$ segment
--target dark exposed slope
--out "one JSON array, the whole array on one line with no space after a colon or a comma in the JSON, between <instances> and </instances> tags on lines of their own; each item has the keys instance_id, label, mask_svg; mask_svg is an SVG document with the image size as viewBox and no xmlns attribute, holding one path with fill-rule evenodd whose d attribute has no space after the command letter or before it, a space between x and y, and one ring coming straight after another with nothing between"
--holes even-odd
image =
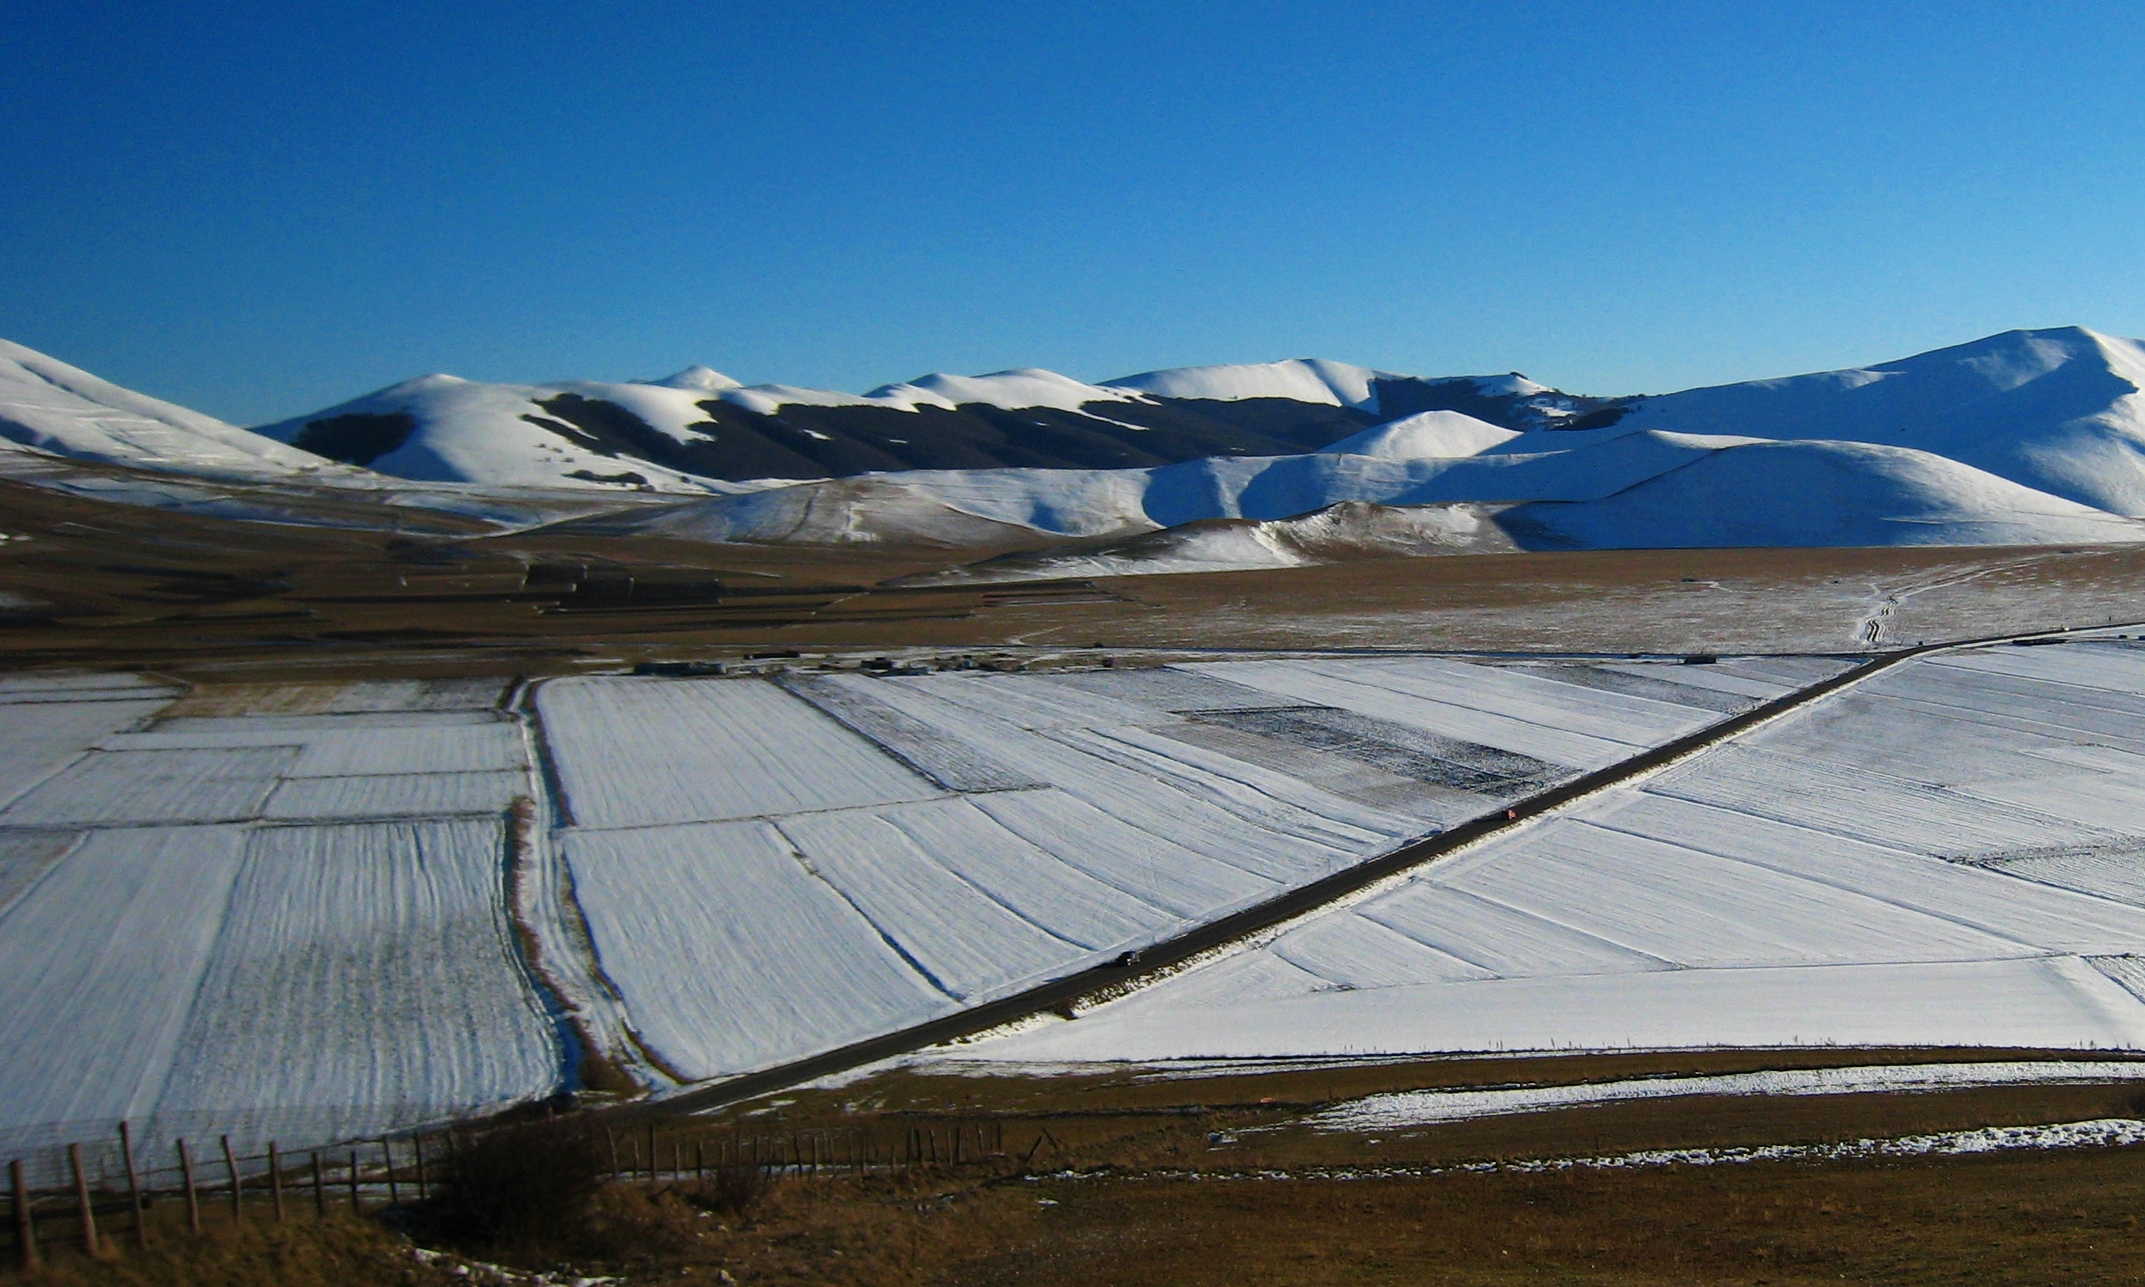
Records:
<instances>
[{"instance_id":1,"label":"dark exposed slope","mask_svg":"<svg viewBox=\"0 0 2145 1287\"><path fill-rule=\"evenodd\" d=\"M1217 455L1281 455L1313 450L1377 422L1380 417L1355 409L1274 398L1231 401L1095 402L1080 411L964 404L952 410L927 406L912 411L874 407L785 404L774 415L761 415L715 399L700 404L710 421L695 428L711 436L710 451L696 453L694 472L731 479L835 477L880 470L1015 467L1056 468L1123 468L1159 465Z\"/></svg>"}]
</instances>

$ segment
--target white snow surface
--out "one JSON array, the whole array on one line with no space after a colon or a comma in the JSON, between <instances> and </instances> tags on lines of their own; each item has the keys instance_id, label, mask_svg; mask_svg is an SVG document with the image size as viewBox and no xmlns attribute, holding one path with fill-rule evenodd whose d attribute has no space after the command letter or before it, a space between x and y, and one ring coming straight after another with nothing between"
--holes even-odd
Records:
<instances>
[{"instance_id":1,"label":"white snow surface","mask_svg":"<svg viewBox=\"0 0 2145 1287\"><path fill-rule=\"evenodd\" d=\"M825 483L786 487L785 514L809 497L820 526L859 540L882 528L894 535L935 507L1067 536L1130 532L1215 518L1288 519L1350 500L1384 504L1501 503L1525 507L1500 519L1527 543L1569 548L1838 545L2128 543L2144 537L2145 453L2145 351L2135 342L2070 328L2008 334L1878 367L1652 397L1606 429L1512 433L1452 412L1431 412L1380 425L1306 456L1208 459L1133 471L917 471L888 475L867 503ZM1151 373L1109 387L1171 397L1287 397L1337 405L1364 406L1377 373L1333 363L1297 362ZM792 521L761 521L732 501L664 517L665 531L722 540L822 540ZM1205 559L1156 554L1162 567L1289 566L1254 539Z\"/></svg>"},{"instance_id":2,"label":"white snow surface","mask_svg":"<svg viewBox=\"0 0 2145 1287\"><path fill-rule=\"evenodd\" d=\"M1622 421L1589 436L1618 436L1646 430L1742 434L1773 439L1850 441L1926 451L2051 495L2122 515L2145 517L2145 352L2139 343L2076 327L2014 331L1880 365L1693 390L1648 399ZM1505 445L1508 450L1538 450L1539 431Z\"/></svg>"},{"instance_id":3,"label":"white snow surface","mask_svg":"<svg viewBox=\"0 0 2145 1287\"><path fill-rule=\"evenodd\" d=\"M1376 410L1376 381L1389 373L1322 360L1185 368L1090 384L1030 367L978 376L933 374L857 396L778 385L745 386L702 366L650 381L487 384L433 374L252 433L124 389L20 346L0 342L0 429L24 467L66 456L204 477L381 490L386 476L435 485L402 498L408 505L510 516L512 497L473 501L439 486L620 495L646 491L709 499L644 515L648 529L718 541L916 540L953 546L988 544L1023 535L1119 536L1206 519L1289 520L1339 503L1520 505L1496 519L1528 548L1961 544L2132 543L2144 534L2145 443L2145 346L2078 327L2007 333L1886 364L1654 396L1603 429L1511 432L1448 410L1409 415L1303 456L1203 459L1155 469L914 471L817 482L728 482L589 450L528 420L550 418L538 402L566 394L620 404L681 445L715 432L698 403L714 398L769 414L790 403L915 409L973 404L1067 409L1149 398L1278 399ZM411 414L421 429L367 470L338 465L288 446L311 421L345 414ZM1158 551L1152 571L1298 565L1255 537L1193 558ZM262 517L243 497L172 497L114 483L103 489L119 499ZM1472 378L1485 395L1550 395L1523 376Z\"/></svg>"},{"instance_id":4,"label":"white snow surface","mask_svg":"<svg viewBox=\"0 0 2145 1287\"><path fill-rule=\"evenodd\" d=\"M512 852L560 1002L658 1087L774 1066L1089 967L1621 758L1844 667L1839 659L1727 659L1709 667L1378 656L1243 660L1146 670L796 679L581 677L548 681L509 713L490 684L265 690L258 713L163 719L135 685L11 682L0 725L52 739L0 818L0 1022L33 1038L35 1086L0 1115L0 1132L48 1131L67 1121L239 1122L238 1131L370 1130L549 1091L564 1057L510 932L502 865ZM964 1058L1030 1063L1738 1045L2001 1045L2085 1050L2145 1047L2145 790L2131 784L2145 765L2145 649L2111 642L1951 651L1904 664L1663 771L1590 797L1080 1016L964 1047ZM537 830L508 843L507 809L526 794ZM245 1060L240 1032L278 1053Z\"/></svg>"},{"instance_id":5,"label":"white snow surface","mask_svg":"<svg viewBox=\"0 0 2145 1287\"><path fill-rule=\"evenodd\" d=\"M1405 378L1367 368L1320 359L1298 359L1259 364L1218 365L1163 370L1110 380L1107 387L1161 397L1233 401L1256 398L1282 398L1306 403L1365 408L1375 408L1374 381L1382 377Z\"/></svg>"},{"instance_id":6,"label":"white snow surface","mask_svg":"<svg viewBox=\"0 0 2145 1287\"><path fill-rule=\"evenodd\" d=\"M267 828L254 832L155 1111L204 1112L242 1104L252 1109L371 1108L373 1117L417 1121L540 1094L552 1084L558 1067L548 1022L516 959L498 885L504 827L497 814L490 817Z\"/></svg>"},{"instance_id":7,"label":"white snow surface","mask_svg":"<svg viewBox=\"0 0 2145 1287\"><path fill-rule=\"evenodd\" d=\"M0 724L19 775L0 785L15 797L0 814L0 1022L24 1047L16 1090L0 1110L0 1136L19 1156L54 1140L104 1138L112 1120L132 1118L143 1146L168 1150L171 1135L228 1135L252 1149L271 1137L292 1146L387 1130L545 1094L557 1084L563 1053L516 951L505 906L506 811L514 798L536 795L517 727L479 704L498 699L504 684L381 684L270 691L265 704L349 712L153 719L173 693L137 680L30 675L11 678L0 701Z\"/></svg>"},{"instance_id":8,"label":"white snow surface","mask_svg":"<svg viewBox=\"0 0 2145 1287\"><path fill-rule=\"evenodd\" d=\"M1032 1061L1290 1057L1437 1052L1757 1045L1953 1045L2138 1049L2145 1040L2145 968L2145 791L2132 785L2145 756L2130 726L2145 707L2145 649L2112 642L1950 651L1903 664L1638 781L1602 792L1447 857L1370 896L1307 916L1239 949L1082 1015L967 1048L971 1057ZM1476 734L1526 707L1523 693L1480 683L1410 704L1350 695L1369 680L1391 691L1399 676L1327 675L1332 663L1274 663L1260 687ZM1513 729L1506 744L1545 753L1552 744ZM1393 662L1401 677L1450 662ZM1576 723L1557 738L1613 731Z\"/></svg>"},{"instance_id":9,"label":"white snow surface","mask_svg":"<svg viewBox=\"0 0 2145 1287\"><path fill-rule=\"evenodd\" d=\"M567 811L579 826L601 828L713 821L930 798L943 792L816 708L769 683L641 680L590 677L553 680L541 686L538 703L545 735L554 750Z\"/></svg>"},{"instance_id":10,"label":"white snow surface","mask_svg":"<svg viewBox=\"0 0 2145 1287\"><path fill-rule=\"evenodd\" d=\"M1454 411L1430 411L1386 422L1337 441L1319 450L1324 454L1369 456L1386 459L1452 458L1476 455L1519 437L1518 433Z\"/></svg>"},{"instance_id":11,"label":"white snow surface","mask_svg":"<svg viewBox=\"0 0 2145 1287\"><path fill-rule=\"evenodd\" d=\"M1526 545L1550 548L2128 543L2145 540L2145 524L1924 451L1896 446L1645 431L1604 436L1595 431L1525 434L1463 456L1404 456L1417 435L1376 431L1357 445L1376 455L1340 450L1276 457L1214 457L1147 469L912 471L800 483L761 492L680 503L619 520L624 528L707 540L806 544L875 541L983 544L1017 535L1127 535L1214 519L1286 520L1356 501L1391 507L1502 506L1491 522ZM1282 555L1260 533L1193 555L1168 547L1113 560L1124 567L1152 560L1161 571L1297 565L1324 557ZM1439 431L1420 437L1448 450L1482 441Z\"/></svg>"},{"instance_id":12,"label":"white snow surface","mask_svg":"<svg viewBox=\"0 0 2145 1287\"><path fill-rule=\"evenodd\" d=\"M781 834L763 821L569 833L565 843L578 895L607 976L625 989L625 1006L638 1033L682 1076L697 1080L745 1070L914 1023L952 1009L954 1003L908 966L855 907L805 868Z\"/></svg>"},{"instance_id":13,"label":"white snow surface","mask_svg":"<svg viewBox=\"0 0 2145 1287\"><path fill-rule=\"evenodd\" d=\"M2130 543L2145 539L2145 524L1926 451L1856 442L1796 441L1742 444L1587 504L1543 504L1519 509L1506 517L1540 531L1553 543L1578 548L1786 546L2004 545Z\"/></svg>"},{"instance_id":14,"label":"white snow surface","mask_svg":"<svg viewBox=\"0 0 2145 1287\"><path fill-rule=\"evenodd\" d=\"M605 975L641 1040L674 1075L694 1079L766 1066L1087 967L1345 866L1581 769L1514 758L1521 745L1607 760L1722 717L1717 703L1685 707L1553 679L1564 671L1382 658L1335 660L1324 667L1357 706L1324 708L1294 691L1290 662L1061 675L793 676L788 690L760 679L566 679L543 684L536 704L569 812L558 836ZM1274 707L1336 718L1354 741L1336 748L1315 726L1206 723ZM821 966L813 952L856 960L857 982ZM959 791L922 778L908 766L929 766ZM1501 694L1518 714L1490 715ZM1771 693L1792 684L1749 678Z\"/></svg>"},{"instance_id":15,"label":"white snow surface","mask_svg":"<svg viewBox=\"0 0 2145 1287\"><path fill-rule=\"evenodd\" d=\"M1492 517L1498 506L1428 505L1393 507L1350 501L1291 520L1211 520L1121 538L1101 547L1062 552L1048 550L1014 554L902 579L900 585L946 585L1083 577L1148 575L1312 566L1346 560L1510 551L1516 547Z\"/></svg>"},{"instance_id":16,"label":"white snow surface","mask_svg":"<svg viewBox=\"0 0 2145 1287\"><path fill-rule=\"evenodd\" d=\"M1312 1114L1307 1120L1314 1128L1329 1131L1371 1132L1494 1116L1649 1099L1712 1095L1816 1095L1929 1092L1986 1086L2092 1084L2145 1080L2145 1061L2049 1060L1918 1064L1774 1070L1734 1074L1654 1077L1565 1085L1402 1092L1370 1096Z\"/></svg>"},{"instance_id":17,"label":"white snow surface","mask_svg":"<svg viewBox=\"0 0 2145 1287\"><path fill-rule=\"evenodd\" d=\"M410 414L420 426L402 446L369 462L370 470L410 480L475 483L507 487L593 488L617 491L630 485L573 477L583 471L599 477L636 473L652 488L696 494L742 490L738 485L681 473L637 459L625 460L591 451L522 417L558 419L537 402L567 394L619 403L682 444L702 433L687 426L707 421L696 402L710 396L704 389L654 384L567 381L544 385L489 384L437 373L413 379L308 415L259 427L257 433L280 442L295 441L310 422L342 416Z\"/></svg>"},{"instance_id":18,"label":"white snow surface","mask_svg":"<svg viewBox=\"0 0 2145 1287\"><path fill-rule=\"evenodd\" d=\"M702 366L654 381L489 384L429 375L252 433L129 391L22 347L0 342L0 427L26 461L64 455L226 479L380 489L385 475L435 486L404 498L411 506L469 510L439 485L629 496L644 491L707 499L643 513L646 529L716 541L914 541L964 547L1027 537L1125 535L1207 519L1285 520L1344 503L1519 506L1493 519L1527 548L2131 543L2144 537L2145 346L2073 327L2012 332L1886 364L1650 397L1603 429L1511 432L1453 411L1429 411L1373 427L1311 454L1268 458L1213 457L1154 469L912 471L834 480L729 482L590 450L529 420L553 418L538 403L565 394L620 404L681 445L716 432L698 403L714 398L770 415L786 404L873 406L905 411L975 404L1066 409L1157 398L1275 398L1375 410L1377 370L1321 360L1171 369L1092 385L1032 367L970 377L938 373L854 395L776 385L745 386ZM409 413L420 430L368 469L343 467L288 446L313 419ZM1151 571L1302 565L1256 535L1190 557L1164 550L1118 560ZM240 498L154 496L119 486L116 498L261 517ZM1519 376L1473 378L1481 393L1533 397L1554 393ZM485 511L516 510L503 493Z\"/></svg>"},{"instance_id":19,"label":"white snow surface","mask_svg":"<svg viewBox=\"0 0 2145 1287\"><path fill-rule=\"evenodd\" d=\"M317 475L319 481L332 481L362 472L176 405L128 390L26 347L0 339L0 440L50 454L165 471L233 479L285 479Z\"/></svg>"}]
</instances>

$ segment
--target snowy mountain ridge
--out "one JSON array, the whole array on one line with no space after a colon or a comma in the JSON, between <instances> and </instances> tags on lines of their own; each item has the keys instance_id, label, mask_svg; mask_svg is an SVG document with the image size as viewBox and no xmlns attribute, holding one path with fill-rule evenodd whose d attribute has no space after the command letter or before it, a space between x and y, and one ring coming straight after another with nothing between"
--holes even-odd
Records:
<instances>
[{"instance_id":1,"label":"snowy mountain ridge","mask_svg":"<svg viewBox=\"0 0 2145 1287\"><path fill-rule=\"evenodd\" d=\"M1221 455L1275 455L1314 450L1382 422L1438 408L1486 416L1518 432L1563 423L1594 408L1598 400L1573 399L1518 376L1425 379L1321 360L1156 371L1095 385L1032 367L969 377L935 373L858 395L779 384L746 386L703 366L651 381L484 384L442 375L420 377L258 432L339 460L409 479L639 489L684 493L727 492L768 479L802 480L921 468L1139 467Z\"/></svg>"},{"instance_id":2,"label":"snowy mountain ridge","mask_svg":"<svg viewBox=\"0 0 2145 1287\"><path fill-rule=\"evenodd\" d=\"M737 382L705 366L646 381L509 385L425 375L255 434L118 387L17 345L0 346L0 434L15 451L219 478L408 490L412 506L455 494L576 494L617 511L577 521L596 531L661 533L705 541L803 543L904 542L955 548L1057 541L1132 542L1103 563L1270 566L1336 549L1636 548L1649 546L2132 543L2145 531L2145 345L2077 328L2011 332L1885 364L1644 397L1576 398L1519 376L1426 379L1320 360L1175 369L1090 385L1041 369L924 377L857 395ZM1142 534L1206 524L1158 544Z\"/></svg>"}]
</instances>

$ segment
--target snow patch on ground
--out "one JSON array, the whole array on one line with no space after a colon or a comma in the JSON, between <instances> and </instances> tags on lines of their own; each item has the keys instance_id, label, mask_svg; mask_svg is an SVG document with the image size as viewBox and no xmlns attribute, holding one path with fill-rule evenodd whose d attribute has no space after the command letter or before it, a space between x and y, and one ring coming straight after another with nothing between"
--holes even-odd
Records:
<instances>
[{"instance_id":1,"label":"snow patch on ground","mask_svg":"<svg viewBox=\"0 0 2145 1287\"><path fill-rule=\"evenodd\" d=\"M1316 1113L1305 1120L1317 1130L1365 1133L1495 1116L1651 1099L1708 1095L1768 1095L1791 1096L1930 1092L1989 1086L2075 1084L2145 1081L2145 1061L2098 1061L1992 1062L1782 1070L1703 1076L1654 1077L1576 1085L1406 1092L1371 1096Z\"/></svg>"}]
</instances>

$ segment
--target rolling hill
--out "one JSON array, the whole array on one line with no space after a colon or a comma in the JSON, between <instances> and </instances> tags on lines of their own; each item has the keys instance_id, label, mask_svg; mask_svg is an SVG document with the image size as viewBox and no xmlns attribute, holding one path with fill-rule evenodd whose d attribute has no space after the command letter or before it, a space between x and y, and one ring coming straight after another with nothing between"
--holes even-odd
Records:
<instances>
[{"instance_id":1,"label":"rolling hill","mask_svg":"<svg viewBox=\"0 0 2145 1287\"><path fill-rule=\"evenodd\" d=\"M1045 549L973 572L984 579L1070 568L1140 570L1282 566L1341 558L1494 550L1650 547L2133 543L2145 530L2145 346L2076 327L2007 333L1885 364L1645 397L1579 398L1517 376L1425 378L1320 360L1162 370L1091 385L1035 368L977 376L933 375L855 395L771 384L747 387L703 366L651 381L490 384L433 374L253 432L115 386L21 346L0 346L0 434L20 457L93 461L218 480L405 492L403 506L463 510L496 495L577 497L569 530L585 535L646 533L706 542Z\"/></svg>"}]
</instances>

